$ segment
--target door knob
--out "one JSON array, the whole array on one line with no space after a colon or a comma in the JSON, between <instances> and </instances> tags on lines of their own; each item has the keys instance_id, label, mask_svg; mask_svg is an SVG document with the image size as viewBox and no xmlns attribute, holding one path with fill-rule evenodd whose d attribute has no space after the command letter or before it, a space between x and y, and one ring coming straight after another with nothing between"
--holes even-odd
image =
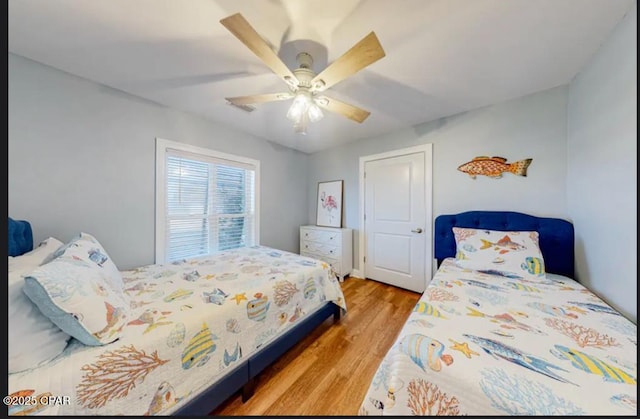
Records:
<instances>
[{"instance_id":1,"label":"door knob","mask_svg":"<svg viewBox=\"0 0 640 419\"><path fill-rule=\"evenodd\" d=\"M422 233L423 230L420 228L418 228L414 230L411 230L412 232L417 233Z\"/></svg>"}]
</instances>

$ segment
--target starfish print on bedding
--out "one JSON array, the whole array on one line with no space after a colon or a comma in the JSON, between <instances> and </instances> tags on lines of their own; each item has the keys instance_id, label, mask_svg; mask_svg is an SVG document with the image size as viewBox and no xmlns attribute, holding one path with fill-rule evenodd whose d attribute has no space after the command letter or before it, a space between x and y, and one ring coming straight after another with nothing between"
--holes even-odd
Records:
<instances>
[{"instance_id":1,"label":"starfish print on bedding","mask_svg":"<svg viewBox=\"0 0 640 419\"><path fill-rule=\"evenodd\" d=\"M454 345L450 347L451 349L459 351L463 353L467 358L471 358L472 356L470 355L479 355L480 354L474 351L469 348L468 343L459 343L453 339L449 339Z\"/></svg>"},{"instance_id":2,"label":"starfish print on bedding","mask_svg":"<svg viewBox=\"0 0 640 419\"><path fill-rule=\"evenodd\" d=\"M237 294L233 297L230 299L236 300L237 305L239 305L243 300L247 300L246 293L240 293L242 294Z\"/></svg>"}]
</instances>

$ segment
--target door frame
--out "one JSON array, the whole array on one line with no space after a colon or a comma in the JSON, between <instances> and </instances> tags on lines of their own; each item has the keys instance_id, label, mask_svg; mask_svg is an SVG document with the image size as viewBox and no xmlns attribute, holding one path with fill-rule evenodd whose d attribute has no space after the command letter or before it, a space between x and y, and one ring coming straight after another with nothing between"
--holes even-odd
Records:
<instances>
[{"instance_id":1,"label":"door frame","mask_svg":"<svg viewBox=\"0 0 640 419\"><path fill-rule=\"evenodd\" d=\"M425 236L425 276L428 276L427 281L431 278L432 272L433 255L432 246L433 239L432 216L432 173L433 169L432 162L432 153L433 145L430 143L399 149L382 153L359 157L359 222L360 226L358 238L358 254L357 269L353 269L353 276L366 279L365 274L365 266L364 257L366 256L365 225L364 213L365 201L364 190L365 192L365 165L367 162L421 152L424 152L425 160L424 180L425 186L425 218L424 222Z\"/></svg>"}]
</instances>

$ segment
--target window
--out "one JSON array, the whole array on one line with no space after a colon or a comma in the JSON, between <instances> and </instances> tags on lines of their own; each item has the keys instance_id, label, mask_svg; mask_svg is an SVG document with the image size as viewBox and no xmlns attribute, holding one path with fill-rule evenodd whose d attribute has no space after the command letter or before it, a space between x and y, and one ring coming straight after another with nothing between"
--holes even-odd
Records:
<instances>
[{"instance_id":1,"label":"window","mask_svg":"<svg viewBox=\"0 0 640 419\"><path fill-rule=\"evenodd\" d=\"M156 139L156 263L163 263L210 254L215 252L258 244L259 214L257 206L259 186L259 161L165 140Z\"/></svg>"}]
</instances>

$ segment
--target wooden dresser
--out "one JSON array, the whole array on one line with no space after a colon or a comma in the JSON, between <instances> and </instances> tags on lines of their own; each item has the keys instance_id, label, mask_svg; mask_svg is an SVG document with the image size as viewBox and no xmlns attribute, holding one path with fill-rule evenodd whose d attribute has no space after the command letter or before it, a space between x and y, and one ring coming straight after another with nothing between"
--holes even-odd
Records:
<instances>
[{"instance_id":1,"label":"wooden dresser","mask_svg":"<svg viewBox=\"0 0 640 419\"><path fill-rule=\"evenodd\" d=\"M353 270L352 252L352 229L342 228L323 227L310 225L300 226L300 255L310 257L324 261L332 265L341 280Z\"/></svg>"}]
</instances>

